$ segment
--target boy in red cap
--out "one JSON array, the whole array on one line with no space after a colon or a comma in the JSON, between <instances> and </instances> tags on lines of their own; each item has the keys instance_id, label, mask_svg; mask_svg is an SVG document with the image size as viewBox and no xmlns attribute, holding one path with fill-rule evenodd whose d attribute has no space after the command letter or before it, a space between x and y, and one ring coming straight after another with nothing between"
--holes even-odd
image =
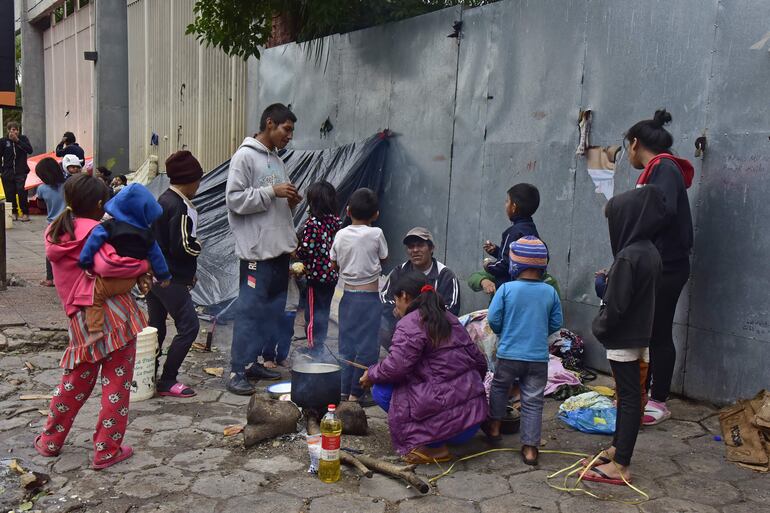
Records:
<instances>
[{"instance_id":1,"label":"boy in red cap","mask_svg":"<svg viewBox=\"0 0 770 513\"><path fill-rule=\"evenodd\" d=\"M197 395L193 389L177 381L178 371L199 331L199 321L190 293L196 282L197 258L202 249L196 237L198 213L191 201L197 192L203 175L202 167L190 151L183 150L173 154L165 161L166 173L172 185L157 199L164 212L153 225L155 236L168 264L172 276L170 285L164 289L155 285L147 295L149 325L158 330L158 340L160 349L166 336L166 319L169 314L174 321L177 333L170 346L157 387L160 396L191 397Z\"/></svg>"}]
</instances>

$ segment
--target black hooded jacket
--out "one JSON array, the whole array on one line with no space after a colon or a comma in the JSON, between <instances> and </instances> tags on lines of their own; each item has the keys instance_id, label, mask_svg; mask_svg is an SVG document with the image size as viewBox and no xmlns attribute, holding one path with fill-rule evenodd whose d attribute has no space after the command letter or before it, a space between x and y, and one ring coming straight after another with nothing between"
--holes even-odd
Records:
<instances>
[{"instance_id":1,"label":"black hooded jacket","mask_svg":"<svg viewBox=\"0 0 770 513\"><path fill-rule=\"evenodd\" d=\"M600 310L592 325L593 334L608 349L623 349L647 347L651 338L655 304L656 287L662 268L661 256L652 241L662 225L666 215L665 196L658 186L648 185L613 197L607 204L605 209L614 261L607 278L607 287Z\"/></svg>"}]
</instances>

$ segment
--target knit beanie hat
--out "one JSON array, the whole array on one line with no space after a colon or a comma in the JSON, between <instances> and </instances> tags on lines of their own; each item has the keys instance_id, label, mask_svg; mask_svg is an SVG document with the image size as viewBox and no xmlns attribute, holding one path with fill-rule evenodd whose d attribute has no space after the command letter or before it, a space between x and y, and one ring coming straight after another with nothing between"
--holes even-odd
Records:
<instances>
[{"instance_id":1,"label":"knit beanie hat","mask_svg":"<svg viewBox=\"0 0 770 513\"><path fill-rule=\"evenodd\" d=\"M69 166L73 166L82 167L81 160L75 155L71 154L67 154L63 156L61 164L65 171Z\"/></svg>"},{"instance_id":2,"label":"knit beanie hat","mask_svg":"<svg viewBox=\"0 0 770 513\"><path fill-rule=\"evenodd\" d=\"M544 271L547 268L549 256L547 247L541 240L533 236L525 236L510 244L509 259L510 257L510 266L509 270L511 277L515 279L520 273L526 269L539 269Z\"/></svg>"},{"instance_id":3,"label":"knit beanie hat","mask_svg":"<svg viewBox=\"0 0 770 513\"><path fill-rule=\"evenodd\" d=\"M181 185L195 182L202 178L203 172L201 165L191 152L186 150L182 150L174 153L167 158L165 162L166 173L169 179L171 184L176 184Z\"/></svg>"}]
</instances>

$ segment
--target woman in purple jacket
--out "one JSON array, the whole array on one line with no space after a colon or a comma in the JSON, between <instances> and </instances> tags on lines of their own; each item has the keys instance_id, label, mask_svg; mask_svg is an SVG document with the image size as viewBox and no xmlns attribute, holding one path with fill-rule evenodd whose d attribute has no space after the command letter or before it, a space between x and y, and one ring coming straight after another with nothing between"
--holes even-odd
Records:
<instances>
[{"instance_id":1,"label":"woman in purple jacket","mask_svg":"<svg viewBox=\"0 0 770 513\"><path fill-rule=\"evenodd\" d=\"M447 310L441 298L420 272L410 272L400 278L393 289L397 313L401 318L396 327L389 355L381 362L370 367L360 380L363 387L373 386L372 394L376 402L388 412L388 420L393 446L409 464L441 462L453 458L445 444L461 444L472 438L487 415L488 407L482 380L487 370L486 360L457 318Z\"/></svg>"}]
</instances>

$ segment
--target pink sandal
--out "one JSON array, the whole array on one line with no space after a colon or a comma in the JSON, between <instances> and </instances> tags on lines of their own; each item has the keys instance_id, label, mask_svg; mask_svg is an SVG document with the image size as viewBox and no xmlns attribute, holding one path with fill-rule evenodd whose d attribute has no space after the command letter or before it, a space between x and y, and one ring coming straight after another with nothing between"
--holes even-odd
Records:
<instances>
[{"instance_id":1,"label":"pink sandal","mask_svg":"<svg viewBox=\"0 0 770 513\"><path fill-rule=\"evenodd\" d=\"M181 383L177 382L166 391L159 391L158 394L160 396L168 396L180 398L188 398L193 397L197 395L195 391L191 388Z\"/></svg>"},{"instance_id":2,"label":"pink sandal","mask_svg":"<svg viewBox=\"0 0 770 513\"><path fill-rule=\"evenodd\" d=\"M42 456L47 457L57 457L61 453L54 451L52 451L45 447L40 444L42 433L34 439L34 447L37 452Z\"/></svg>"},{"instance_id":3,"label":"pink sandal","mask_svg":"<svg viewBox=\"0 0 770 513\"><path fill-rule=\"evenodd\" d=\"M112 458L98 463L94 462L92 466L93 470L102 470L127 459L133 455L133 451L132 447L128 446L121 446L119 454Z\"/></svg>"}]
</instances>

